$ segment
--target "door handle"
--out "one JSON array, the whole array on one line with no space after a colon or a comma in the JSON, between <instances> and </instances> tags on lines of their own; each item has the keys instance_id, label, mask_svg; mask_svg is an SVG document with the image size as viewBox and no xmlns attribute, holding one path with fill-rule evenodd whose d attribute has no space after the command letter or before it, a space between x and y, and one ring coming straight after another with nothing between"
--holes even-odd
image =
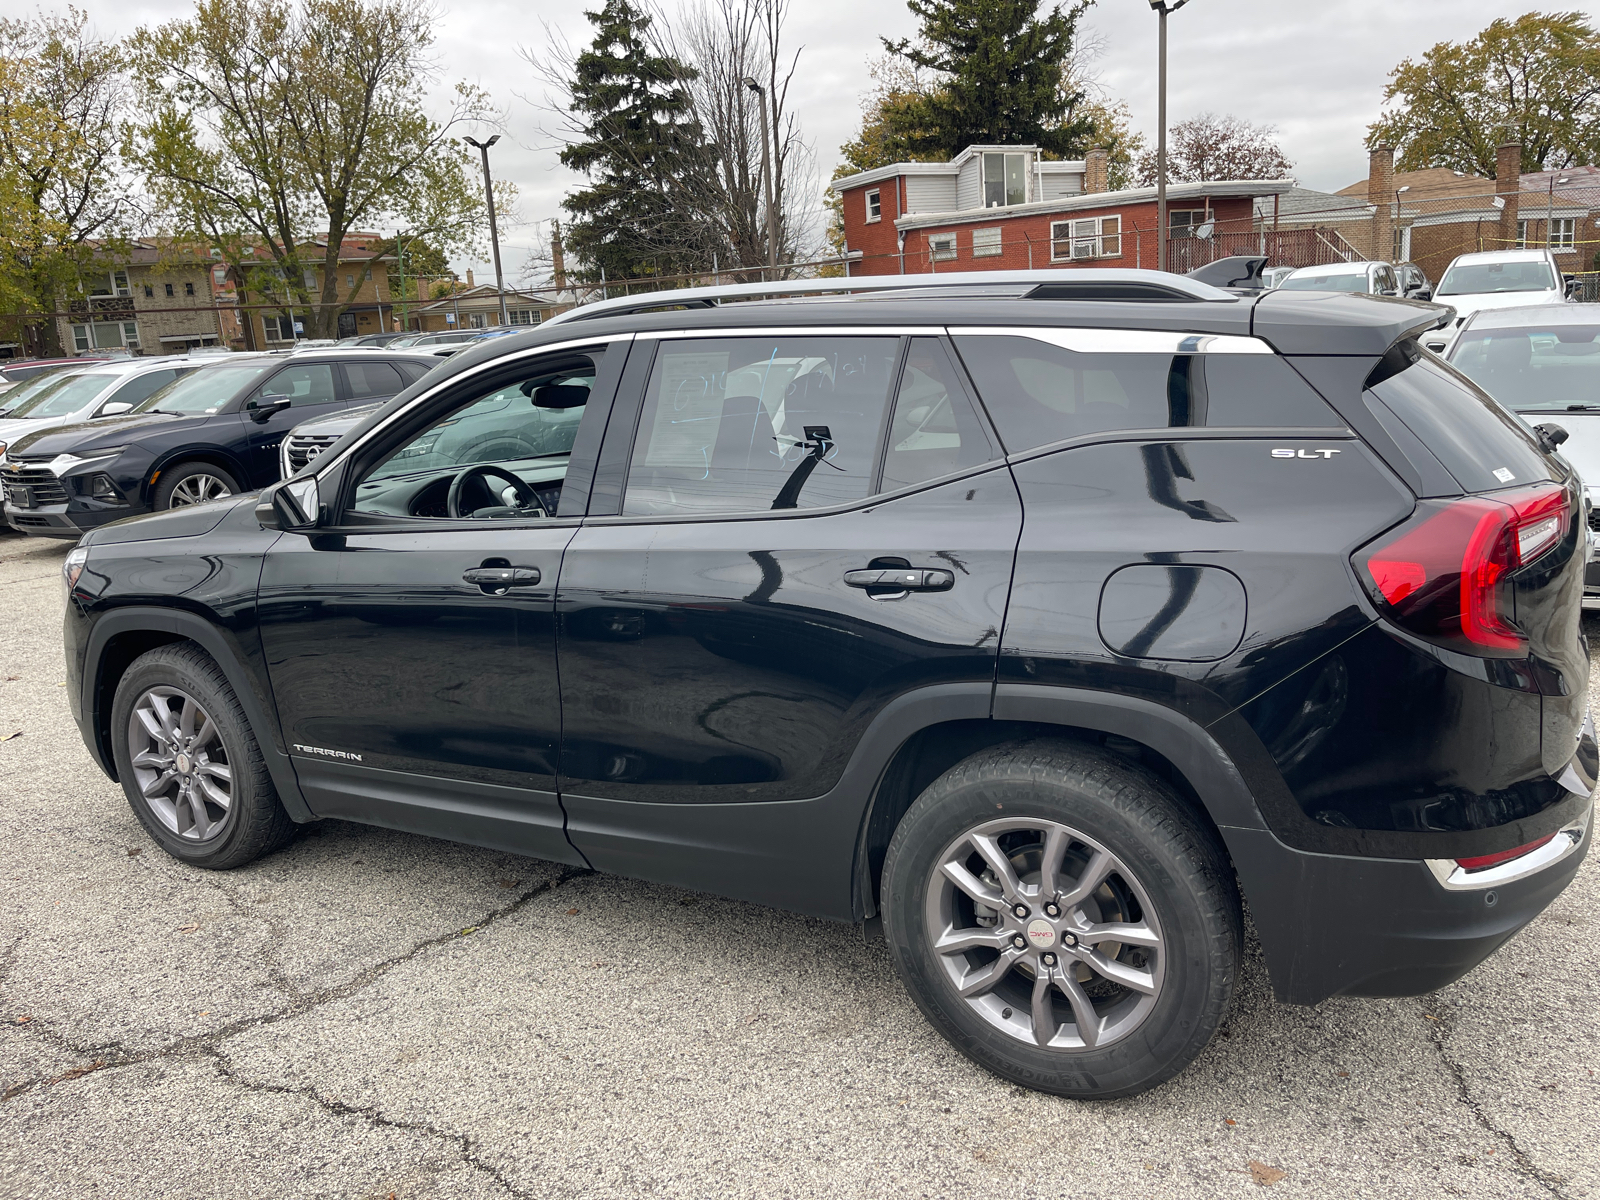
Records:
<instances>
[{"instance_id":1,"label":"door handle","mask_svg":"<svg viewBox=\"0 0 1600 1200\"><path fill-rule=\"evenodd\" d=\"M894 589L900 591L941 591L953 588L954 576L952 571L940 569L894 568L886 569L870 568L846 571L843 579L851 587Z\"/></svg>"},{"instance_id":2,"label":"door handle","mask_svg":"<svg viewBox=\"0 0 1600 1200\"><path fill-rule=\"evenodd\" d=\"M490 594L502 594L511 587L532 586L541 583L541 573L538 568L508 567L479 567L465 570L462 577L464 582L475 585Z\"/></svg>"}]
</instances>

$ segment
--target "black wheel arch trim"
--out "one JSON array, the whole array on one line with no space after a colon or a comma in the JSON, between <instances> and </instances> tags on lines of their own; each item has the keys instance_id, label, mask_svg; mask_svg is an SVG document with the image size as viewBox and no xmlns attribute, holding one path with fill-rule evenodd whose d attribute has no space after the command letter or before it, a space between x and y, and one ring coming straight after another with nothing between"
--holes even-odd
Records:
<instances>
[{"instance_id":1,"label":"black wheel arch trim","mask_svg":"<svg viewBox=\"0 0 1600 1200\"><path fill-rule=\"evenodd\" d=\"M218 664L244 709L286 812L297 824L317 819L303 797L292 763L285 751L270 692L243 663L237 650L219 627L192 613L172 609L130 606L102 614L91 627L86 646L80 703L91 737L87 740L99 766L114 780L116 776L102 696L102 678L108 644L119 634L146 632L169 634L197 643Z\"/></svg>"},{"instance_id":2,"label":"black wheel arch trim","mask_svg":"<svg viewBox=\"0 0 1600 1200\"><path fill-rule=\"evenodd\" d=\"M188 462L205 462L224 470L234 478L242 493L255 490L249 477L249 472L233 453L219 445L202 443L189 445L162 453L145 471L141 485L142 497L147 504L153 504L155 485L152 481L159 475Z\"/></svg>"}]
</instances>

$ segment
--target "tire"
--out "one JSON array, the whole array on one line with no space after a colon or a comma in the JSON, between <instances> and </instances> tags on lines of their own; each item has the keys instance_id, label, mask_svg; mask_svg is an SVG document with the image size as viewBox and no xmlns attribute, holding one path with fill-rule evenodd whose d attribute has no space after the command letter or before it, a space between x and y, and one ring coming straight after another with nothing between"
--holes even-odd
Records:
<instances>
[{"instance_id":1,"label":"tire","mask_svg":"<svg viewBox=\"0 0 1600 1200\"><path fill-rule=\"evenodd\" d=\"M904 815L887 850L882 887L885 932L898 974L927 1019L961 1052L993 1073L1032 1089L1075 1098L1114 1098L1143 1092L1178 1073L1204 1049L1228 1012L1242 951L1242 913L1228 860L1221 843L1159 776L1126 759L1093 746L1058 740L1039 740L992 748L959 763L927 788ZM1053 888L1042 877L1046 853L1059 863ZM1105 924L1117 924L1124 940L1106 937ZM996 860L1012 871L1003 887Z\"/></svg>"},{"instance_id":2,"label":"tire","mask_svg":"<svg viewBox=\"0 0 1600 1200\"><path fill-rule=\"evenodd\" d=\"M152 838L172 857L199 868L223 870L242 866L286 844L295 826L281 805L255 737L232 688L214 661L192 642L179 642L148 652L133 662L118 683L111 714L112 751L119 778L135 815Z\"/></svg>"},{"instance_id":3,"label":"tire","mask_svg":"<svg viewBox=\"0 0 1600 1200\"><path fill-rule=\"evenodd\" d=\"M152 497L153 508L158 511L214 500L237 494L241 487L230 473L208 462L190 461L164 470L160 476Z\"/></svg>"}]
</instances>

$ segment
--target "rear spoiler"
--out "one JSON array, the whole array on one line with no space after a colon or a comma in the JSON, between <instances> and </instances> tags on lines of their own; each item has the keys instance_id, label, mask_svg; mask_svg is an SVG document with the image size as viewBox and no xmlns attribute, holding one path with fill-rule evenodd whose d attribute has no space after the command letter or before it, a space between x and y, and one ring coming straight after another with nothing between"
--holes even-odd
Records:
<instances>
[{"instance_id":1,"label":"rear spoiler","mask_svg":"<svg viewBox=\"0 0 1600 1200\"><path fill-rule=\"evenodd\" d=\"M1223 289L1264 290L1262 272L1268 261L1268 255L1243 255L1219 259L1188 272L1187 277Z\"/></svg>"}]
</instances>

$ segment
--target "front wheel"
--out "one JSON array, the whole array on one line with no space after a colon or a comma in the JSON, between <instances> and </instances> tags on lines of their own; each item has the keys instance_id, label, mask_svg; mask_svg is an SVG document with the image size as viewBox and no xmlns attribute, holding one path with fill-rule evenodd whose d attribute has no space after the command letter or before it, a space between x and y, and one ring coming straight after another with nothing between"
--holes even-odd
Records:
<instances>
[{"instance_id":1,"label":"front wheel","mask_svg":"<svg viewBox=\"0 0 1600 1200\"><path fill-rule=\"evenodd\" d=\"M216 663L194 643L180 642L150 651L132 663L117 685L112 708L112 750L118 776L134 813L151 837L175 858L198 867L223 870L241 866L286 843L295 828L279 800L254 735L236 695Z\"/></svg>"},{"instance_id":2,"label":"front wheel","mask_svg":"<svg viewBox=\"0 0 1600 1200\"><path fill-rule=\"evenodd\" d=\"M162 473L152 496L153 508L158 511L204 503L234 495L239 491L239 485L229 473L209 463L203 462L187 462L168 469Z\"/></svg>"},{"instance_id":3,"label":"front wheel","mask_svg":"<svg viewBox=\"0 0 1600 1200\"><path fill-rule=\"evenodd\" d=\"M1110 1098L1144 1091L1179 1072L1204 1048L1223 1019L1232 995L1242 943L1242 917L1223 849L1158 775L1097 748L1057 740L993 748L964 761L929 786L902 819L887 853L882 891L885 927L898 972L925 1016L965 1055L1005 1078L1042 1091L1082 1098Z\"/></svg>"}]
</instances>

